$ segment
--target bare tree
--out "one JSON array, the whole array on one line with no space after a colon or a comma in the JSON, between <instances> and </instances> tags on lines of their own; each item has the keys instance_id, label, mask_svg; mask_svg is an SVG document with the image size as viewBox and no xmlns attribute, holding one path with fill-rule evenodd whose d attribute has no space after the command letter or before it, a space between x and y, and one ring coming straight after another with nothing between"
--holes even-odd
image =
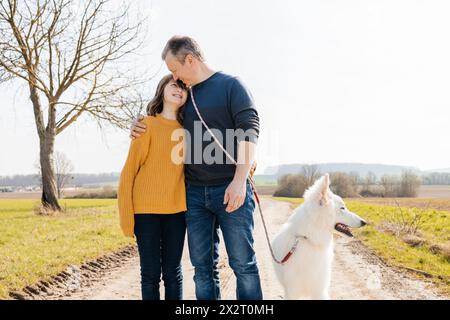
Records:
<instances>
[{"instance_id":1,"label":"bare tree","mask_svg":"<svg viewBox=\"0 0 450 320\"><path fill-rule=\"evenodd\" d=\"M355 197L357 194L357 187L356 176L348 174L344 172L334 172L330 174L331 184L331 188L333 192L342 197Z\"/></svg>"},{"instance_id":2,"label":"bare tree","mask_svg":"<svg viewBox=\"0 0 450 320\"><path fill-rule=\"evenodd\" d=\"M278 179L277 189L275 191L273 195L281 197L302 197L305 191L308 187L307 181L304 175L300 174L288 174L284 175Z\"/></svg>"},{"instance_id":3,"label":"bare tree","mask_svg":"<svg viewBox=\"0 0 450 320\"><path fill-rule=\"evenodd\" d=\"M398 177L394 175L383 175L380 180L380 184L383 188L383 196L386 197L393 197L398 196L399 186L400 183Z\"/></svg>"},{"instance_id":4,"label":"bare tree","mask_svg":"<svg viewBox=\"0 0 450 320\"><path fill-rule=\"evenodd\" d=\"M313 165L304 165L302 168L302 172L301 174L306 178L306 182L307 186L305 187L308 187L314 184L315 181L319 178L321 174L319 169L317 165L311 164Z\"/></svg>"},{"instance_id":5,"label":"bare tree","mask_svg":"<svg viewBox=\"0 0 450 320\"><path fill-rule=\"evenodd\" d=\"M400 192L399 196L404 197L416 197L418 192L418 190L421 184L421 182L418 176L413 172L409 170L405 171L403 171L402 174L400 184Z\"/></svg>"},{"instance_id":6,"label":"bare tree","mask_svg":"<svg viewBox=\"0 0 450 320\"><path fill-rule=\"evenodd\" d=\"M142 34L143 20L134 23L130 21L130 8L126 6L114 11L108 10L109 0L90 0L82 1L60 0L0 0L0 83L14 79L26 82L40 143L40 162L42 182L42 203L44 207L54 210L61 210L57 198L57 183L55 176L53 155L54 151L55 137L71 125L83 115L91 117L101 126L108 123L124 129L132 117L142 109L144 100L137 90L148 80L139 76L129 67L133 54L143 43Z\"/></svg>"},{"instance_id":7,"label":"bare tree","mask_svg":"<svg viewBox=\"0 0 450 320\"><path fill-rule=\"evenodd\" d=\"M69 158L62 152L56 152L55 157L56 182L57 186L58 197L59 199L62 197L63 189L71 179L73 179L72 173L74 169L73 165Z\"/></svg>"},{"instance_id":8,"label":"bare tree","mask_svg":"<svg viewBox=\"0 0 450 320\"><path fill-rule=\"evenodd\" d=\"M278 183L277 188L274 193L274 196L297 197L302 197L306 189L313 185L316 180L320 177L320 173L317 165L304 165L300 173L296 174L290 174L282 176L278 179Z\"/></svg>"},{"instance_id":9,"label":"bare tree","mask_svg":"<svg viewBox=\"0 0 450 320\"><path fill-rule=\"evenodd\" d=\"M372 188L377 182L377 177L373 172L369 171L365 177L364 176L362 187L361 194L372 194Z\"/></svg>"},{"instance_id":10,"label":"bare tree","mask_svg":"<svg viewBox=\"0 0 450 320\"><path fill-rule=\"evenodd\" d=\"M74 171L74 166L68 157L63 153L57 151L54 156L54 161L56 178L57 196L59 200L62 197L63 189L72 178L74 177L70 174ZM35 167L37 170L37 178L42 188L42 182L40 161L35 162Z\"/></svg>"}]
</instances>

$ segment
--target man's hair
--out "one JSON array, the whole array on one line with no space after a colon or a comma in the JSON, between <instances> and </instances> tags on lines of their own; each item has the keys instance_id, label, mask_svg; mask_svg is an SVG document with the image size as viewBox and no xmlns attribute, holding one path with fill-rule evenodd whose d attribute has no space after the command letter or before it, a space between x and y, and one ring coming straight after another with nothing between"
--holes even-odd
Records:
<instances>
[{"instance_id":1,"label":"man's hair","mask_svg":"<svg viewBox=\"0 0 450 320\"><path fill-rule=\"evenodd\" d=\"M182 36L176 35L171 38L168 41L162 52L162 59L164 60L169 52L176 57L180 63L184 64L186 56L190 54L199 60L203 62L205 59L203 53L200 48L197 42L193 38L186 36Z\"/></svg>"}]
</instances>

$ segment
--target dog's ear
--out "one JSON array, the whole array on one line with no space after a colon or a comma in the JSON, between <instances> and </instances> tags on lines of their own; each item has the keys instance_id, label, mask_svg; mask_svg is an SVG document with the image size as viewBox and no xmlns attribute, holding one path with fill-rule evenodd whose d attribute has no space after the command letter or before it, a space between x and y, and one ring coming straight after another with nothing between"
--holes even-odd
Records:
<instances>
[{"instance_id":1,"label":"dog's ear","mask_svg":"<svg viewBox=\"0 0 450 320\"><path fill-rule=\"evenodd\" d=\"M329 192L330 180L328 172L327 174L326 174L322 177L322 181L320 186L319 195L319 202L321 206L327 204L329 200Z\"/></svg>"}]
</instances>

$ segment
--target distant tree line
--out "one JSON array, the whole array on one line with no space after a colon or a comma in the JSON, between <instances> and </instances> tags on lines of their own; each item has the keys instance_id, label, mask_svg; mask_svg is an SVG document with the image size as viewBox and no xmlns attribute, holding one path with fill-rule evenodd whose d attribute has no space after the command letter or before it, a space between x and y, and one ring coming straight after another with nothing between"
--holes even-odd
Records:
<instances>
[{"instance_id":1,"label":"distant tree line","mask_svg":"<svg viewBox=\"0 0 450 320\"><path fill-rule=\"evenodd\" d=\"M0 186L5 187L5 186L14 187L23 187L39 185L39 179L35 176L37 175L30 174L28 175L20 175L4 176L0 176Z\"/></svg>"},{"instance_id":2,"label":"distant tree line","mask_svg":"<svg viewBox=\"0 0 450 320\"><path fill-rule=\"evenodd\" d=\"M90 184L110 183L114 183L118 182L119 177L119 173L112 173L90 174L72 174L73 178L68 185L79 187ZM26 175L0 176L0 187L6 187L4 186L15 187L24 187L31 186L40 185L40 179L37 175L33 174Z\"/></svg>"},{"instance_id":3,"label":"distant tree line","mask_svg":"<svg viewBox=\"0 0 450 320\"><path fill-rule=\"evenodd\" d=\"M422 184L427 185L450 185L450 173L433 172L423 175L422 176Z\"/></svg>"},{"instance_id":4,"label":"distant tree line","mask_svg":"<svg viewBox=\"0 0 450 320\"><path fill-rule=\"evenodd\" d=\"M333 192L343 197L416 197L421 183L421 178L411 171L405 171L400 175L384 175L378 179L375 174L370 173L363 177L356 173L334 172L330 173L331 187ZM312 165L304 167L300 173L284 175L278 181L278 186L273 196L294 197L302 197L305 192L321 174L315 165Z\"/></svg>"}]
</instances>

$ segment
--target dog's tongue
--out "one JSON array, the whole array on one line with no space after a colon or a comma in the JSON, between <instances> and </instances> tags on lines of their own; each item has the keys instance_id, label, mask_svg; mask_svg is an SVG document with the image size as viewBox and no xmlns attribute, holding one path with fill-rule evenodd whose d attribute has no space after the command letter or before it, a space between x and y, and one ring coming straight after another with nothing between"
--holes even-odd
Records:
<instances>
[{"instance_id":1,"label":"dog's tongue","mask_svg":"<svg viewBox=\"0 0 450 320\"><path fill-rule=\"evenodd\" d=\"M346 235L350 237L353 237L353 235L350 230L350 229L347 225L339 223L338 222L335 226L335 230Z\"/></svg>"}]
</instances>

